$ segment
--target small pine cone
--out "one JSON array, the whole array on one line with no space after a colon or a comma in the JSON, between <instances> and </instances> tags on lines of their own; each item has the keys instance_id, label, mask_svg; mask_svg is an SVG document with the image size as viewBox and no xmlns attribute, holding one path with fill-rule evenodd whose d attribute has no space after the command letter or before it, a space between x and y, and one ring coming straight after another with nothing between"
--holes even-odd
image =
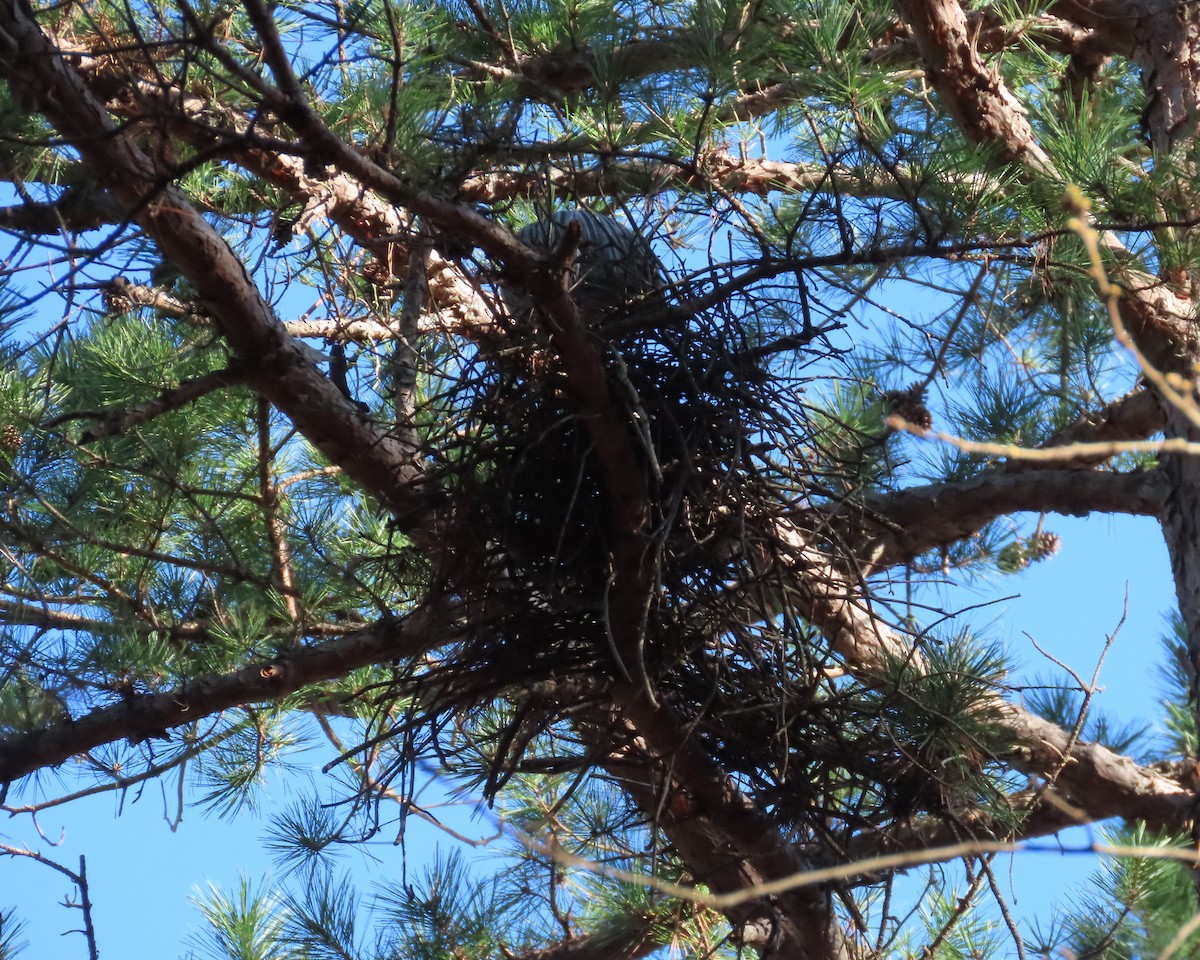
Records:
<instances>
[{"instance_id":1,"label":"small pine cone","mask_svg":"<svg viewBox=\"0 0 1200 960\"><path fill-rule=\"evenodd\" d=\"M908 425L921 431L929 431L933 425L933 416L924 403L924 390L919 383L904 390L888 391L883 394L883 399L891 414L904 420Z\"/></svg>"},{"instance_id":2,"label":"small pine cone","mask_svg":"<svg viewBox=\"0 0 1200 960\"><path fill-rule=\"evenodd\" d=\"M294 237L294 231L297 221L293 218L284 216L281 214L276 216L272 224L270 233L273 246L273 252L278 252L288 245Z\"/></svg>"},{"instance_id":3,"label":"small pine cone","mask_svg":"<svg viewBox=\"0 0 1200 960\"><path fill-rule=\"evenodd\" d=\"M112 316L121 316L127 314L135 308L135 301L126 290L128 283L123 277L116 277L104 291L102 295L103 304L107 313Z\"/></svg>"},{"instance_id":4,"label":"small pine cone","mask_svg":"<svg viewBox=\"0 0 1200 960\"><path fill-rule=\"evenodd\" d=\"M371 258L362 268L362 277L376 287L387 288L395 285L396 281L386 263L376 258Z\"/></svg>"},{"instance_id":5,"label":"small pine cone","mask_svg":"<svg viewBox=\"0 0 1200 960\"><path fill-rule=\"evenodd\" d=\"M996 565L1001 572L1008 574L1019 573L1030 565L1030 556L1024 541L1016 540L1009 543L1000 550L996 556Z\"/></svg>"},{"instance_id":6,"label":"small pine cone","mask_svg":"<svg viewBox=\"0 0 1200 960\"><path fill-rule=\"evenodd\" d=\"M16 426L12 424L5 424L0 430L0 448L10 452L15 452L20 449L23 443L23 439L20 432Z\"/></svg>"},{"instance_id":7,"label":"small pine cone","mask_svg":"<svg viewBox=\"0 0 1200 960\"><path fill-rule=\"evenodd\" d=\"M1031 537L1027 545L1028 554L1031 561L1040 561L1048 558L1057 553L1061 546L1061 539L1058 535L1048 532L1040 532Z\"/></svg>"},{"instance_id":8,"label":"small pine cone","mask_svg":"<svg viewBox=\"0 0 1200 960\"><path fill-rule=\"evenodd\" d=\"M933 418L931 412L923 403L916 402L896 408L895 413L920 430L927 431L933 427Z\"/></svg>"}]
</instances>

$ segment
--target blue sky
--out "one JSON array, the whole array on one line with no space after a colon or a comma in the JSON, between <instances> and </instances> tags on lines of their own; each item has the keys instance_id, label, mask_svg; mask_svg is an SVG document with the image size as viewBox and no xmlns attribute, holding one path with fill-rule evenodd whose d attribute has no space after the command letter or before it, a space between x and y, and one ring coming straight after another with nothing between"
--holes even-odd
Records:
<instances>
[{"instance_id":1,"label":"blue sky","mask_svg":"<svg viewBox=\"0 0 1200 960\"><path fill-rule=\"evenodd\" d=\"M243 873L257 882L279 871L260 845L273 816L296 797L297 780L279 778L270 785L260 809L225 821L190 808L175 832L167 825L178 809L170 785L148 784L139 792L100 795L40 815L36 826L26 817L0 821L0 843L29 846L75 870L86 854L101 957L184 957L202 918L190 899L205 894L208 883L232 892ZM1174 604L1171 576L1159 529L1152 519L1124 517L1082 519L1050 517L1044 526L1063 537L1060 553L1016 576L995 575L946 593L943 606L953 610L1004 597L1014 597L976 611L970 619L988 635L1002 640L1027 677L1057 673L1026 636L1089 679L1108 636L1116 630L1128 603L1126 620L1105 660L1097 706L1125 720L1143 718L1156 724L1160 713L1156 674L1165 614ZM82 936L63 933L79 926L79 914L59 905L74 892L64 876L31 861L0 857L0 908L15 907L28 923L29 957L86 957ZM1085 882L1096 862L1089 854L1021 851L996 869L1019 919L1048 918L1048 905ZM412 874L431 861L437 844L451 845L446 836L412 818L405 852L394 846L386 833L366 847L367 856L349 855L344 861L361 890L368 889L373 878L398 878L405 854ZM439 811L461 829L490 835L492 824L473 819L470 807ZM921 291L892 306L915 313L934 313L936 299ZM329 756L314 752L312 764L319 767ZM1087 839L1077 830L1072 845Z\"/></svg>"},{"instance_id":2,"label":"blue sky","mask_svg":"<svg viewBox=\"0 0 1200 960\"><path fill-rule=\"evenodd\" d=\"M87 856L101 957L185 957L201 917L189 899L211 883L232 892L241 873L256 881L278 871L259 843L273 815L296 796L298 781L278 779L267 792L261 810L224 821L189 809L174 833L165 820L175 815L177 799L153 783L136 796L102 795L44 813L38 822L45 837L62 843L56 848L37 837L27 817L0 822L2 843L30 845L74 869L81 853ZM1128 594L1128 616L1108 655L1101 675L1099 705L1125 719L1158 719L1160 697L1156 677L1165 612L1173 605L1170 571L1157 525L1151 519L1126 517L1081 519L1050 517L1045 526L1063 537L1061 552L1018 576L996 576L969 589L966 603L1017 593L1021 595L975 614L990 635L1002 637L1029 675L1053 673L1026 635L1089 678L1107 636L1118 627ZM29 957L86 957L82 936L62 933L78 926L78 914L59 905L73 891L66 879L43 865L0 858L0 907L16 906L28 923ZM1022 851L997 866L997 875L1010 894L1017 917L1048 919L1048 905L1085 883L1095 861L1089 854ZM374 879L400 876L402 852L385 832L360 855L351 852L343 861L363 889ZM410 819L407 855L411 875L432 859L435 844L453 845L444 834ZM492 832L493 825L461 806L439 809L439 815L476 836ZM1074 846L1087 840L1082 830L1068 840Z\"/></svg>"},{"instance_id":3,"label":"blue sky","mask_svg":"<svg viewBox=\"0 0 1200 960\"><path fill-rule=\"evenodd\" d=\"M942 592L939 606L958 610L1007 597L970 613L970 622L987 636L1003 640L1026 680L1060 672L1034 648L1033 641L1089 679L1107 638L1119 626L1128 596L1127 618L1107 656L1099 683L1104 689L1095 704L1123 720L1159 721L1159 690L1156 677L1166 613L1175 605L1171 576L1158 524L1149 518L1122 517L1070 518L1048 517L1044 528L1063 537L1061 551L1017 576L993 575ZM38 820L43 840L27 817L0 821L0 842L31 847L75 870L80 853L87 856L101 957L185 957L201 918L190 897L203 896L209 883L232 893L243 874L257 882L279 872L260 844L273 816L295 799L302 780L279 778L271 783L260 809L225 821L190 808L174 833L166 823L178 811L172 785L147 784L140 793L102 795L44 813ZM86 957L86 948L79 934L61 935L79 926L79 915L58 905L73 891L64 876L33 862L0 857L0 908L16 907L29 924L25 937L33 944L29 956ZM996 869L1019 919L1049 918L1048 904L1086 882L1095 858L1074 851L1064 854L1022 850ZM398 878L404 854L386 833L366 847L367 856L348 855L343 862L364 892L374 879ZM407 852L410 875L432 860L436 844L453 845L442 833L410 818ZM491 822L473 821L471 808L440 811L461 830L477 835L493 833ZM897 306L926 316L938 306L928 296L921 300L909 293ZM315 769L330 758L325 751L314 751L310 762ZM1037 518L1023 517L1020 528L1031 532ZM1073 848L1087 840L1080 830L1069 841ZM486 848L478 854L485 862L496 855Z\"/></svg>"},{"instance_id":4,"label":"blue sky","mask_svg":"<svg viewBox=\"0 0 1200 960\"><path fill-rule=\"evenodd\" d=\"M179 808L174 790L151 784L138 796L112 794L91 797L41 815L38 821L46 840L40 840L25 817L0 825L0 843L25 844L77 871L80 853L85 856L101 957L186 957L203 920L191 898L206 896L211 885L232 894L243 875L258 889L285 875L261 844L274 816L295 800L304 786L303 777L277 778L265 790L260 807L223 820L192 807L173 832L166 821L174 819ZM68 932L80 926L80 912L62 907L64 897L77 897L72 884L58 872L29 860L0 858L0 907L17 906L27 925L23 939L30 941L29 957L87 957L83 936ZM347 851L339 861L364 895L364 906L373 879L399 879L406 851L410 878L431 861L442 832L412 816L407 823L407 850L396 846L387 827L376 839ZM431 805L440 819L466 835L493 835L495 824L463 804ZM329 757L313 757L318 764Z\"/></svg>"}]
</instances>

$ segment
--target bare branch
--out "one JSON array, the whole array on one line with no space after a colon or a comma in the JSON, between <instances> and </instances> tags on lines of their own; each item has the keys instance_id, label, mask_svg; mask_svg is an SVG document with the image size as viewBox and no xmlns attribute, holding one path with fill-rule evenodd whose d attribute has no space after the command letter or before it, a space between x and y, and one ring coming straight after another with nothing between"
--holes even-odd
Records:
<instances>
[{"instance_id":1,"label":"bare branch","mask_svg":"<svg viewBox=\"0 0 1200 960\"><path fill-rule=\"evenodd\" d=\"M110 707L99 708L84 716L32 732L13 734L0 738L0 783L10 783L35 771L56 765L105 744L124 739L136 743L175 727L237 706L276 701L307 686L343 676L358 668L417 656L446 637L429 613L415 613L403 619L380 624L321 644L290 651L273 659L255 663L231 673L198 678L170 691L134 697Z\"/></svg>"},{"instance_id":2,"label":"bare branch","mask_svg":"<svg viewBox=\"0 0 1200 960\"><path fill-rule=\"evenodd\" d=\"M829 517L846 549L862 566L863 575L869 575L973 535L998 517L1025 510L1078 516L1100 513L1158 516L1166 493L1163 478L1155 472L1122 474L1077 470L1044 470L1019 472L1002 470L989 471L966 480L906 489L891 494L870 497L859 507L841 506ZM844 530L849 512L855 526Z\"/></svg>"}]
</instances>

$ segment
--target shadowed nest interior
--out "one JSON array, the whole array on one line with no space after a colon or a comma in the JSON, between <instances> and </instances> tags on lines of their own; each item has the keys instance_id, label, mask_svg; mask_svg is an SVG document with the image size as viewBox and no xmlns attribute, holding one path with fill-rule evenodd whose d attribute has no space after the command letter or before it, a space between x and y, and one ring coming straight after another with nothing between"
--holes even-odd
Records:
<instances>
[{"instance_id":1,"label":"shadowed nest interior","mask_svg":"<svg viewBox=\"0 0 1200 960\"><path fill-rule=\"evenodd\" d=\"M523 241L550 252L561 242L568 217L583 224L572 280L573 295L599 353L647 489L650 511L648 531L658 584L647 625L647 670L656 676L672 670L691 643L703 643L714 618L729 618L729 585L761 577L775 551L770 521L806 495L778 452L782 430L790 444L802 443L805 428L799 405L786 401L752 356L759 334L752 317L690 314L672 304L661 266L644 240L610 220L573 211L551 222L539 221L521 233ZM489 543L463 544L474 555L457 587L464 595L484 593L504 621L493 641L530 651L526 638L552 636L565 627L572 636L565 649L546 649L552 663L563 654L573 664L582 653L594 677L616 670L603 638L607 591L614 577L609 505L593 436L575 400L546 318L522 290L508 287L493 335L480 341L454 405L461 415L453 471L459 513L471 528L497 531Z\"/></svg>"},{"instance_id":2,"label":"shadowed nest interior","mask_svg":"<svg viewBox=\"0 0 1200 960\"><path fill-rule=\"evenodd\" d=\"M890 723L882 693L836 678L831 655L810 625L790 614L786 599L789 546L779 540L776 521L809 504L814 434L795 371L803 357L768 369L757 358L764 335L755 310L733 299L706 312L690 312L666 283L657 259L624 270L606 285L606 271L628 268L631 257L654 257L646 242L610 222L598 233L582 230L573 280L576 304L601 355L649 493L654 585L646 613L639 678L703 741L707 750L788 822L806 821L826 832L840 815L847 831L945 804L937 781L926 774L936 760L915 754ZM445 402L451 443L444 463L451 503L449 566L439 573L443 595L454 597L473 630L422 677L442 707L494 732L474 746L490 753L489 797L518 770L585 771L593 765L577 724L598 723L606 685L622 672L609 629L614 540L602 468L586 418L580 414L548 320L522 289L508 288L490 335L477 340ZM574 213L527 228L521 238L552 253ZM924 787L904 786L906 772Z\"/></svg>"}]
</instances>

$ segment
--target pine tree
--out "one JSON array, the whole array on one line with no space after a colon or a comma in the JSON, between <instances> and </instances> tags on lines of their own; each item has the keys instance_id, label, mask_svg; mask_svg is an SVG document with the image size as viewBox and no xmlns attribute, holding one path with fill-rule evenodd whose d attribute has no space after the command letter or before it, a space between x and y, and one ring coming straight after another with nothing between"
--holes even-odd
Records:
<instances>
[{"instance_id":1,"label":"pine tree","mask_svg":"<svg viewBox=\"0 0 1200 960\"><path fill-rule=\"evenodd\" d=\"M293 879L197 895L204 956L633 958L674 950L691 957L1193 956L1197 953L1196 712L1200 681L1200 436L1197 241L1200 14L1193 5L1102 0L1035 5L777 0L330 2L0 4L4 363L0 373L0 801L11 814L155 780L179 781L189 802L236 818L296 745L324 744L327 775L281 819L272 838ZM1070 674L1024 692L998 644L953 602L953 588L1033 575L1059 548L1051 515L1144 515L1160 522L1174 574L1179 620L1163 648L1171 741L1155 745L1093 708L1094 686ZM413 796L428 780L497 811L504 857L482 870L458 852L380 880L369 930L332 852L423 814ZM1108 860L1078 909L1023 928L1006 908L991 860L1018 842L1101 821L1134 854ZM98 956L86 871L11 844L0 852L43 860L77 885L87 952ZM18 914L0 902L0 958L16 955L26 937ZM958 863L915 893L897 880L914 863Z\"/></svg>"}]
</instances>

